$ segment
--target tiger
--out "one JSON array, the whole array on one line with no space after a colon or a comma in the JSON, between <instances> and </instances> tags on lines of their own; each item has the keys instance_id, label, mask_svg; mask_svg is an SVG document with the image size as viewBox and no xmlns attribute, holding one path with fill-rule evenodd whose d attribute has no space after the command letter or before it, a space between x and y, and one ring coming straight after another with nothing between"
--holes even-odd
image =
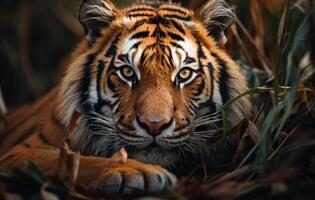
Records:
<instances>
[{"instance_id":1,"label":"tiger","mask_svg":"<svg viewBox=\"0 0 315 200\"><path fill-rule=\"evenodd\" d=\"M110 0L84 0L80 2L79 20L85 30L85 37L73 53L71 62L67 67L59 84L39 108L50 107L50 111L44 111L48 117L37 123L37 128L33 134L0 157L0 169L6 171L23 166L26 160L32 160L46 175L53 175L57 166L60 150L65 141L69 138L71 151L80 152L79 168L77 183L83 183L92 191L117 192L128 192L132 189L159 192L176 187L178 177L175 165L182 165L185 159L189 161L199 154L210 155L206 139L224 126L221 109L228 101L248 90L248 84L240 67L228 54L225 48L228 30L234 22L235 16L233 6L224 0L207 0L200 8L193 11L177 3L158 1L140 1L119 10ZM227 110L227 126L231 127L251 115L251 104L250 97L244 96L232 104ZM111 157L123 147L127 151L128 159L124 162L113 161Z\"/></svg>"}]
</instances>

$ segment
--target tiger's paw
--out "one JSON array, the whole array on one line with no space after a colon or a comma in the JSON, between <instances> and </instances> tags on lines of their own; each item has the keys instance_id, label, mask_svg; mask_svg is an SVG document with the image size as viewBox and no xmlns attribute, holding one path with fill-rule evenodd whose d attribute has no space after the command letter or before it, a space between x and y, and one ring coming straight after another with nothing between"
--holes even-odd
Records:
<instances>
[{"instance_id":1,"label":"tiger's paw","mask_svg":"<svg viewBox=\"0 0 315 200\"><path fill-rule=\"evenodd\" d=\"M106 171L100 176L95 187L96 191L116 193L129 193L135 190L143 190L153 192L160 192L174 188L176 186L177 178L172 174L165 169L159 166L141 163L133 160L129 160L126 164L121 166L117 166Z\"/></svg>"}]
</instances>

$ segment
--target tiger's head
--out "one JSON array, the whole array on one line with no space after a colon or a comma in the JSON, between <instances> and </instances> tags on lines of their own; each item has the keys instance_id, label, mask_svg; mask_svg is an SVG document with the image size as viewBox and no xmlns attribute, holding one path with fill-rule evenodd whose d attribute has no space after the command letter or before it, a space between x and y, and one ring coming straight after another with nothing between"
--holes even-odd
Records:
<instances>
[{"instance_id":1,"label":"tiger's head","mask_svg":"<svg viewBox=\"0 0 315 200\"><path fill-rule=\"evenodd\" d=\"M246 91L247 87L246 82L239 68L223 49L226 41L226 33L234 19L234 14L230 6L223 0L210 0L200 9L195 13L176 4L156 2L141 2L122 10L118 10L109 0L85 0L81 2L80 15L80 21L86 31L86 38L74 54L73 62L68 68L62 82L59 95L60 105L58 109L59 116L63 123L68 127L76 112L80 116L77 127L72 136L72 147L87 155L110 156L120 148L125 147L131 157L146 162L168 166L173 162L181 159L181 155L188 151L197 153L205 140L222 127L222 119L219 111L221 106L231 98ZM230 123L234 124L247 115L250 109L250 102L244 97L231 106L228 113Z\"/></svg>"}]
</instances>

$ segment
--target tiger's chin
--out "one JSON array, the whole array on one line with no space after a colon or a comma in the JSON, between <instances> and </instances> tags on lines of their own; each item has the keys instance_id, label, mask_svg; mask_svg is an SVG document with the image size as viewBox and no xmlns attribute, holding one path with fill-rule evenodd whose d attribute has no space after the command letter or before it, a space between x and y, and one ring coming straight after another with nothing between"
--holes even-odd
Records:
<instances>
[{"instance_id":1,"label":"tiger's chin","mask_svg":"<svg viewBox=\"0 0 315 200\"><path fill-rule=\"evenodd\" d=\"M151 146L141 149L135 149L132 151L128 151L128 154L129 158L137 160L146 163L148 163L161 166L168 169L174 166L176 162L180 160L180 155L177 153L173 151L156 146Z\"/></svg>"}]
</instances>

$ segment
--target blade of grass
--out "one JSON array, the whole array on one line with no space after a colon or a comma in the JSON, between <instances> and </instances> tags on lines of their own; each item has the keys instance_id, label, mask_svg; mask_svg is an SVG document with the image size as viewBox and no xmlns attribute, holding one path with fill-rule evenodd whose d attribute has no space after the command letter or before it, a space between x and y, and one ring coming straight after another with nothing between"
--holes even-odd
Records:
<instances>
[{"instance_id":1,"label":"blade of grass","mask_svg":"<svg viewBox=\"0 0 315 200\"><path fill-rule=\"evenodd\" d=\"M293 39L292 49L289 53L287 59L287 66L286 70L288 74L285 79L285 85L288 85L289 83L292 71L293 63L293 58L294 54L297 50L301 42L309 31L309 26L308 19L309 21L309 16L306 16L299 27Z\"/></svg>"},{"instance_id":2,"label":"blade of grass","mask_svg":"<svg viewBox=\"0 0 315 200\"><path fill-rule=\"evenodd\" d=\"M1 85L0 87L0 118L2 118L7 112L7 108L3 97L2 92Z\"/></svg>"}]
</instances>

